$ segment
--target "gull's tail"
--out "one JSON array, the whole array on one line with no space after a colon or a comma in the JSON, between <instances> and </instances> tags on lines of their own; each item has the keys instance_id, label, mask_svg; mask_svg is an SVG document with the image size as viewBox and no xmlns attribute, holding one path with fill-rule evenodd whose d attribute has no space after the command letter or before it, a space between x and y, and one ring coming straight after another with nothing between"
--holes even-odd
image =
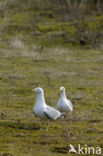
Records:
<instances>
[{"instance_id":1,"label":"gull's tail","mask_svg":"<svg viewBox=\"0 0 103 156\"><path fill-rule=\"evenodd\" d=\"M67 113L63 112L60 112L60 117L65 117L65 114Z\"/></svg>"}]
</instances>

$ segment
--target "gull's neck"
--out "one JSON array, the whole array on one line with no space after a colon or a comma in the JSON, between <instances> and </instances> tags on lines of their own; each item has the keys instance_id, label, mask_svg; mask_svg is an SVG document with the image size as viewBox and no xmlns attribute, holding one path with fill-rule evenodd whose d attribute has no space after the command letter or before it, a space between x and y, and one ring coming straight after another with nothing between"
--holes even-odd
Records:
<instances>
[{"instance_id":1,"label":"gull's neck","mask_svg":"<svg viewBox=\"0 0 103 156\"><path fill-rule=\"evenodd\" d=\"M66 95L64 90L62 93L61 91L60 98L66 98Z\"/></svg>"},{"instance_id":2,"label":"gull's neck","mask_svg":"<svg viewBox=\"0 0 103 156\"><path fill-rule=\"evenodd\" d=\"M38 93L36 99L36 103L40 104L41 105L45 105L44 93L42 92L43 93Z\"/></svg>"}]
</instances>

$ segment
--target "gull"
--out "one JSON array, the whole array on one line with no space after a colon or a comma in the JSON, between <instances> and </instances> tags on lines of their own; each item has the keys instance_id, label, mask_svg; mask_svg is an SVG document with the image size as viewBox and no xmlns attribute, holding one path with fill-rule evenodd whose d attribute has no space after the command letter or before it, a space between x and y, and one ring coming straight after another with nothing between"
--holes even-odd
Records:
<instances>
[{"instance_id":1,"label":"gull","mask_svg":"<svg viewBox=\"0 0 103 156\"><path fill-rule=\"evenodd\" d=\"M37 96L36 98L36 102L34 108L33 107L33 112L35 116L36 117L41 119L41 126L40 130L42 130L42 124L43 126L42 120L45 119L43 120L48 120L47 127L46 131L47 130L48 131L49 124L49 120L55 120L62 115L61 114L59 111L52 107L48 106L45 102L44 96L44 92L42 88L38 87L32 90L35 91Z\"/></svg>"},{"instance_id":2,"label":"gull","mask_svg":"<svg viewBox=\"0 0 103 156\"><path fill-rule=\"evenodd\" d=\"M57 108L60 112L67 113L74 111L73 110L73 105L70 100L69 101L66 97L65 88L64 87L60 87L59 92L60 90L60 98L57 104Z\"/></svg>"}]
</instances>

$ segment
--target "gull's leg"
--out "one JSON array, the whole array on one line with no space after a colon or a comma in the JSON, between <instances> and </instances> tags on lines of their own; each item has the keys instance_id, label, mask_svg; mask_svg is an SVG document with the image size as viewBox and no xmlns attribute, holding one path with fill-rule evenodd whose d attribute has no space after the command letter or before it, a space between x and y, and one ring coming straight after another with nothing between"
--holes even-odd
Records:
<instances>
[{"instance_id":1,"label":"gull's leg","mask_svg":"<svg viewBox=\"0 0 103 156\"><path fill-rule=\"evenodd\" d=\"M42 127L43 123L41 118L41 126L40 131L42 131Z\"/></svg>"},{"instance_id":2,"label":"gull's leg","mask_svg":"<svg viewBox=\"0 0 103 156\"><path fill-rule=\"evenodd\" d=\"M48 131L49 125L49 119L47 123L47 127L46 131Z\"/></svg>"}]
</instances>

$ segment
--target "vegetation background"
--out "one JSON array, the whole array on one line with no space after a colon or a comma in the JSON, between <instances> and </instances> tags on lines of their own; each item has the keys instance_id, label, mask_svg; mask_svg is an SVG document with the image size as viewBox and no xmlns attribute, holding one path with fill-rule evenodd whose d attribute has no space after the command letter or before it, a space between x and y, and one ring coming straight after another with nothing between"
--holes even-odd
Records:
<instances>
[{"instance_id":1,"label":"vegetation background","mask_svg":"<svg viewBox=\"0 0 103 156\"><path fill-rule=\"evenodd\" d=\"M58 156L65 155L76 155L72 153L68 154L70 143L77 147L78 144L91 146L95 147L100 146L103 150L103 72L103 0L26 0L0 0L0 156L43 156L45 155L50 156L54 155ZM74 106L74 110L71 114L59 119L54 122L51 122L48 132L42 131L37 131L40 127L40 121L33 116L32 111L36 97L31 92L32 89L37 86L42 87L45 91L46 103L56 108L56 104L59 97L56 92L60 86L66 87L67 96L72 102ZM46 127L46 123L44 123L44 130Z\"/></svg>"}]
</instances>

